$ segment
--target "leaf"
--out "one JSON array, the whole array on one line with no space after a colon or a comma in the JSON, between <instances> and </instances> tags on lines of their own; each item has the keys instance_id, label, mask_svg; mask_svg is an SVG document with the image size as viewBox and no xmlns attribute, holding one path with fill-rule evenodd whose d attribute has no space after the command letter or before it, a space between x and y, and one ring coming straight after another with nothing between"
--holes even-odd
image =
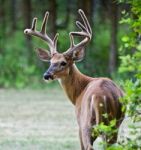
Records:
<instances>
[{"instance_id":1,"label":"leaf","mask_svg":"<svg viewBox=\"0 0 141 150\"><path fill-rule=\"evenodd\" d=\"M122 39L123 42L128 42L129 41L129 37L127 36L123 36Z\"/></svg>"}]
</instances>

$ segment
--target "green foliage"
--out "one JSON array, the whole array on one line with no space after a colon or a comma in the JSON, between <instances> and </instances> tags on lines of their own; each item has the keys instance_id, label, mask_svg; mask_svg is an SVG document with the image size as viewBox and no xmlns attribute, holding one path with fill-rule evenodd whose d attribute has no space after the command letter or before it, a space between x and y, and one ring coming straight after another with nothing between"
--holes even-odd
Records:
<instances>
[{"instance_id":1,"label":"green foliage","mask_svg":"<svg viewBox=\"0 0 141 150\"><path fill-rule=\"evenodd\" d=\"M123 110L129 118L129 115L133 121L133 124L128 127L127 128L132 131L129 136L134 135L135 137L137 131L135 130L136 126L134 125L138 122L141 122L141 116L140 118L141 108L141 40L140 36L141 32L141 1L139 0L131 1L133 0L129 0L125 2L130 6L131 10L127 12L125 9L122 13L123 15L122 21L121 19L120 23L126 25L126 29L125 30L126 34L121 38L122 43L123 43L120 49L121 56L120 57L121 61L121 65L120 66L119 71L122 76L122 78L126 78L126 81L124 81L122 86L124 87L125 95L121 100L121 101L123 105ZM118 144L108 145L106 142L107 148L105 149L110 150L124 150L122 149L129 150L135 150L140 148L138 142L136 141L141 141L140 136L136 136L134 141L131 137L126 138L126 143L125 141L121 142ZM115 124L113 120L108 126L103 123L102 123L94 128L93 131L92 135L96 134L97 135L104 134L104 135L108 136L109 140L111 138L115 131L113 128ZM118 1L121 2L120 0Z\"/></svg>"},{"instance_id":2,"label":"green foliage","mask_svg":"<svg viewBox=\"0 0 141 150\"><path fill-rule=\"evenodd\" d=\"M126 106L127 114L132 116L136 116L138 112L141 107L140 100L141 102L141 41L140 37L141 29L140 23L141 25L141 1L139 0L132 1L128 0L127 2L130 4L131 8L131 12L130 13L126 13L124 10L124 16L122 20L121 19L121 23L125 23L129 25L129 29L130 29L122 39L123 43L122 49L121 49L124 56L121 56L121 65L119 69L119 72L122 74L130 75L130 79L125 82L124 86L126 95L125 96L122 100L123 103L129 106L127 108Z\"/></svg>"},{"instance_id":3,"label":"green foliage","mask_svg":"<svg viewBox=\"0 0 141 150\"><path fill-rule=\"evenodd\" d=\"M123 13L124 16L120 23L129 25L129 29L127 33L123 36L122 40L123 44L121 48L121 54L124 55L120 57L121 59L121 65L119 69L119 72L130 79L126 80L123 86L124 86L125 94L124 98L120 99L123 104L123 111L125 111L127 116L130 116L134 122L134 124L138 122L141 122L140 111L141 113L141 41L140 37L141 29L141 2L140 0L136 0L132 1L132 0L125 1L130 5L131 9L130 13L129 13L125 11ZM139 148L139 146L136 141L141 141L139 138L141 137L136 137L136 140L131 140L130 137L127 139L127 143L125 143L125 141L122 143L126 149L133 150L131 149L135 150ZM135 125L133 125L128 128L130 129L134 129L131 131L135 131ZM135 133L131 133L131 135L136 135Z\"/></svg>"},{"instance_id":4,"label":"green foliage","mask_svg":"<svg viewBox=\"0 0 141 150\"><path fill-rule=\"evenodd\" d=\"M125 87L126 94L122 100L120 101L122 101L124 105L123 110L126 110L126 113L131 116L135 116L138 115L139 111L141 108L141 102L140 104L141 98L141 80L138 79L134 82L130 81L132 80L127 80L125 83L124 87ZM128 108L127 106L128 103Z\"/></svg>"},{"instance_id":5,"label":"green foliage","mask_svg":"<svg viewBox=\"0 0 141 150\"><path fill-rule=\"evenodd\" d=\"M86 61L88 61L88 63L92 65L90 70L92 70L91 73L91 75L95 74L97 76L103 76L108 75L108 69L107 69L109 57L109 49L110 37L110 33L109 24L107 21L105 25L101 25L100 22L97 22L96 25L93 30L93 40L91 45L89 49L88 47L87 49L89 52L89 54L87 58L86 57Z\"/></svg>"},{"instance_id":6,"label":"green foliage","mask_svg":"<svg viewBox=\"0 0 141 150\"><path fill-rule=\"evenodd\" d=\"M22 88L35 82L36 79L31 77L34 75L35 76L38 72L35 66L35 62L33 62L33 57L30 61L29 58L28 56L27 58L27 52L26 54L27 49L25 46L23 32L16 32L13 34L5 41L9 42L5 44L5 49L4 47L2 55L0 55L0 60L1 68L0 77L1 75L0 82L0 86L9 87L11 87ZM35 59L35 56L34 57Z\"/></svg>"},{"instance_id":7,"label":"green foliage","mask_svg":"<svg viewBox=\"0 0 141 150\"><path fill-rule=\"evenodd\" d=\"M92 137L102 135L106 135L106 141L110 141L113 137L114 134L117 133L117 130L115 126L116 126L116 120L114 119L115 120L111 120L108 125L105 125L103 122L98 125L93 127L93 128L92 136L94 136Z\"/></svg>"}]
</instances>

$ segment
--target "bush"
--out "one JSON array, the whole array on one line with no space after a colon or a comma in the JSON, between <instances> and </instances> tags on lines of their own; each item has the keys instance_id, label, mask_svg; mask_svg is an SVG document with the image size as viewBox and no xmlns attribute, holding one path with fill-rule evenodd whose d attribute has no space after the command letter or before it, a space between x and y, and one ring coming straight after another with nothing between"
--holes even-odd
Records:
<instances>
[{"instance_id":1,"label":"bush","mask_svg":"<svg viewBox=\"0 0 141 150\"><path fill-rule=\"evenodd\" d=\"M106 143L108 150L123 150L121 149L130 150L136 150L141 148L141 140L140 133L138 137L137 134L140 130L141 119L141 40L140 36L141 30L141 1L139 0L129 0L125 2L130 6L130 12L125 11L125 10L122 12L123 16L122 21L121 19L120 23L128 25L129 30L128 31L122 38L123 43L120 49L121 57L120 56L121 62L121 66L120 64L119 72L122 76L122 77L127 79L124 81L122 86L124 87L125 95L121 100L123 104L123 111L124 111L126 115L126 119L125 120L122 124L120 128L118 143L119 144L110 145L109 147ZM101 124L95 129L97 129L108 136L108 135L112 137L113 136L109 134L113 131L110 124L107 126ZM125 130L129 130L129 132L122 132ZM124 0L119 0L120 2L124 2ZM128 122L127 124L127 120L129 120Z\"/></svg>"}]
</instances>

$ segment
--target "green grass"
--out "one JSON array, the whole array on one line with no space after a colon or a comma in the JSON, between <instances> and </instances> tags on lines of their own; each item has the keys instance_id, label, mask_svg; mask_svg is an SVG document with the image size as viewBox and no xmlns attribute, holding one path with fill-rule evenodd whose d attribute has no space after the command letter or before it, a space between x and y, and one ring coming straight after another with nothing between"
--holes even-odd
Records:
<instances>
[{"instance_id":1,"label":"green grass","mask_svg":"<svg viewBox=\"0 0 141 150\"><path fill-rule=\"evenodd\" d=\"M80 149L79 144L78 132L74 109L72 104L68 100L62 90L58 88L51 88L53 89L39 90L7 90L1 89L0 92L0 150L76 150Z\"/></svg>"}]
</instances>

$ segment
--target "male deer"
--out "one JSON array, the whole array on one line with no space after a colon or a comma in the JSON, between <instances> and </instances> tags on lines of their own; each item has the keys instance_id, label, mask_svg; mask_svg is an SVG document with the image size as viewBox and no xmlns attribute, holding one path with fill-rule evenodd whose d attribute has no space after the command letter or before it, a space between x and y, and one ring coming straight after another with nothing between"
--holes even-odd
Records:
<instances>
[{"instance_id":1,"label":"male deer","mask_svg":"<svg viewBox=\"0 0 141 150\"><path fill-rule=\"evenodd\" d=\"M81 145L81 150L93 150L93 143L96 138L91 136L91 130L93 126L98 124L102 122L107 123L104 118L102 114L107 112L109 120L116 118L117 120L121 120L122 113L121 110L121 105L118 99L123 96L122 90L111 80L107 78L93 78L85 75L80 72L76 67L75 62L82 60L84 56L85 51L84 49L86 45L91 39L92 35L92 31L88 21L83 11L79 9L79 13L83 21L83 23L76 21L76 25L82 30L79 32L70 32L70 43L71 41L70 47L67 51L63 53L59 53L57 50L57 43L58 35L57 33L53 40L46 34L46 25L48 18L49 14L47 11L42 24L41 31L36 31L36 26L37 18L34 18L31 29L27 29L23 32L26 34L36 36L47 42L50 49L50 52L41 48L37 48L36 50L39 57L42 61L49 61L50 63L49 69L44 73L44 80L50 80L58 79L61 85L65 91L68 97L75 106L76 116L77 116L77 120L79 127L79 133ZM77 44L74 43L74 36L78 36L84 38L81 42ZM119 125L119 121L118 122Z\"/></svg>"}]
</instances>

